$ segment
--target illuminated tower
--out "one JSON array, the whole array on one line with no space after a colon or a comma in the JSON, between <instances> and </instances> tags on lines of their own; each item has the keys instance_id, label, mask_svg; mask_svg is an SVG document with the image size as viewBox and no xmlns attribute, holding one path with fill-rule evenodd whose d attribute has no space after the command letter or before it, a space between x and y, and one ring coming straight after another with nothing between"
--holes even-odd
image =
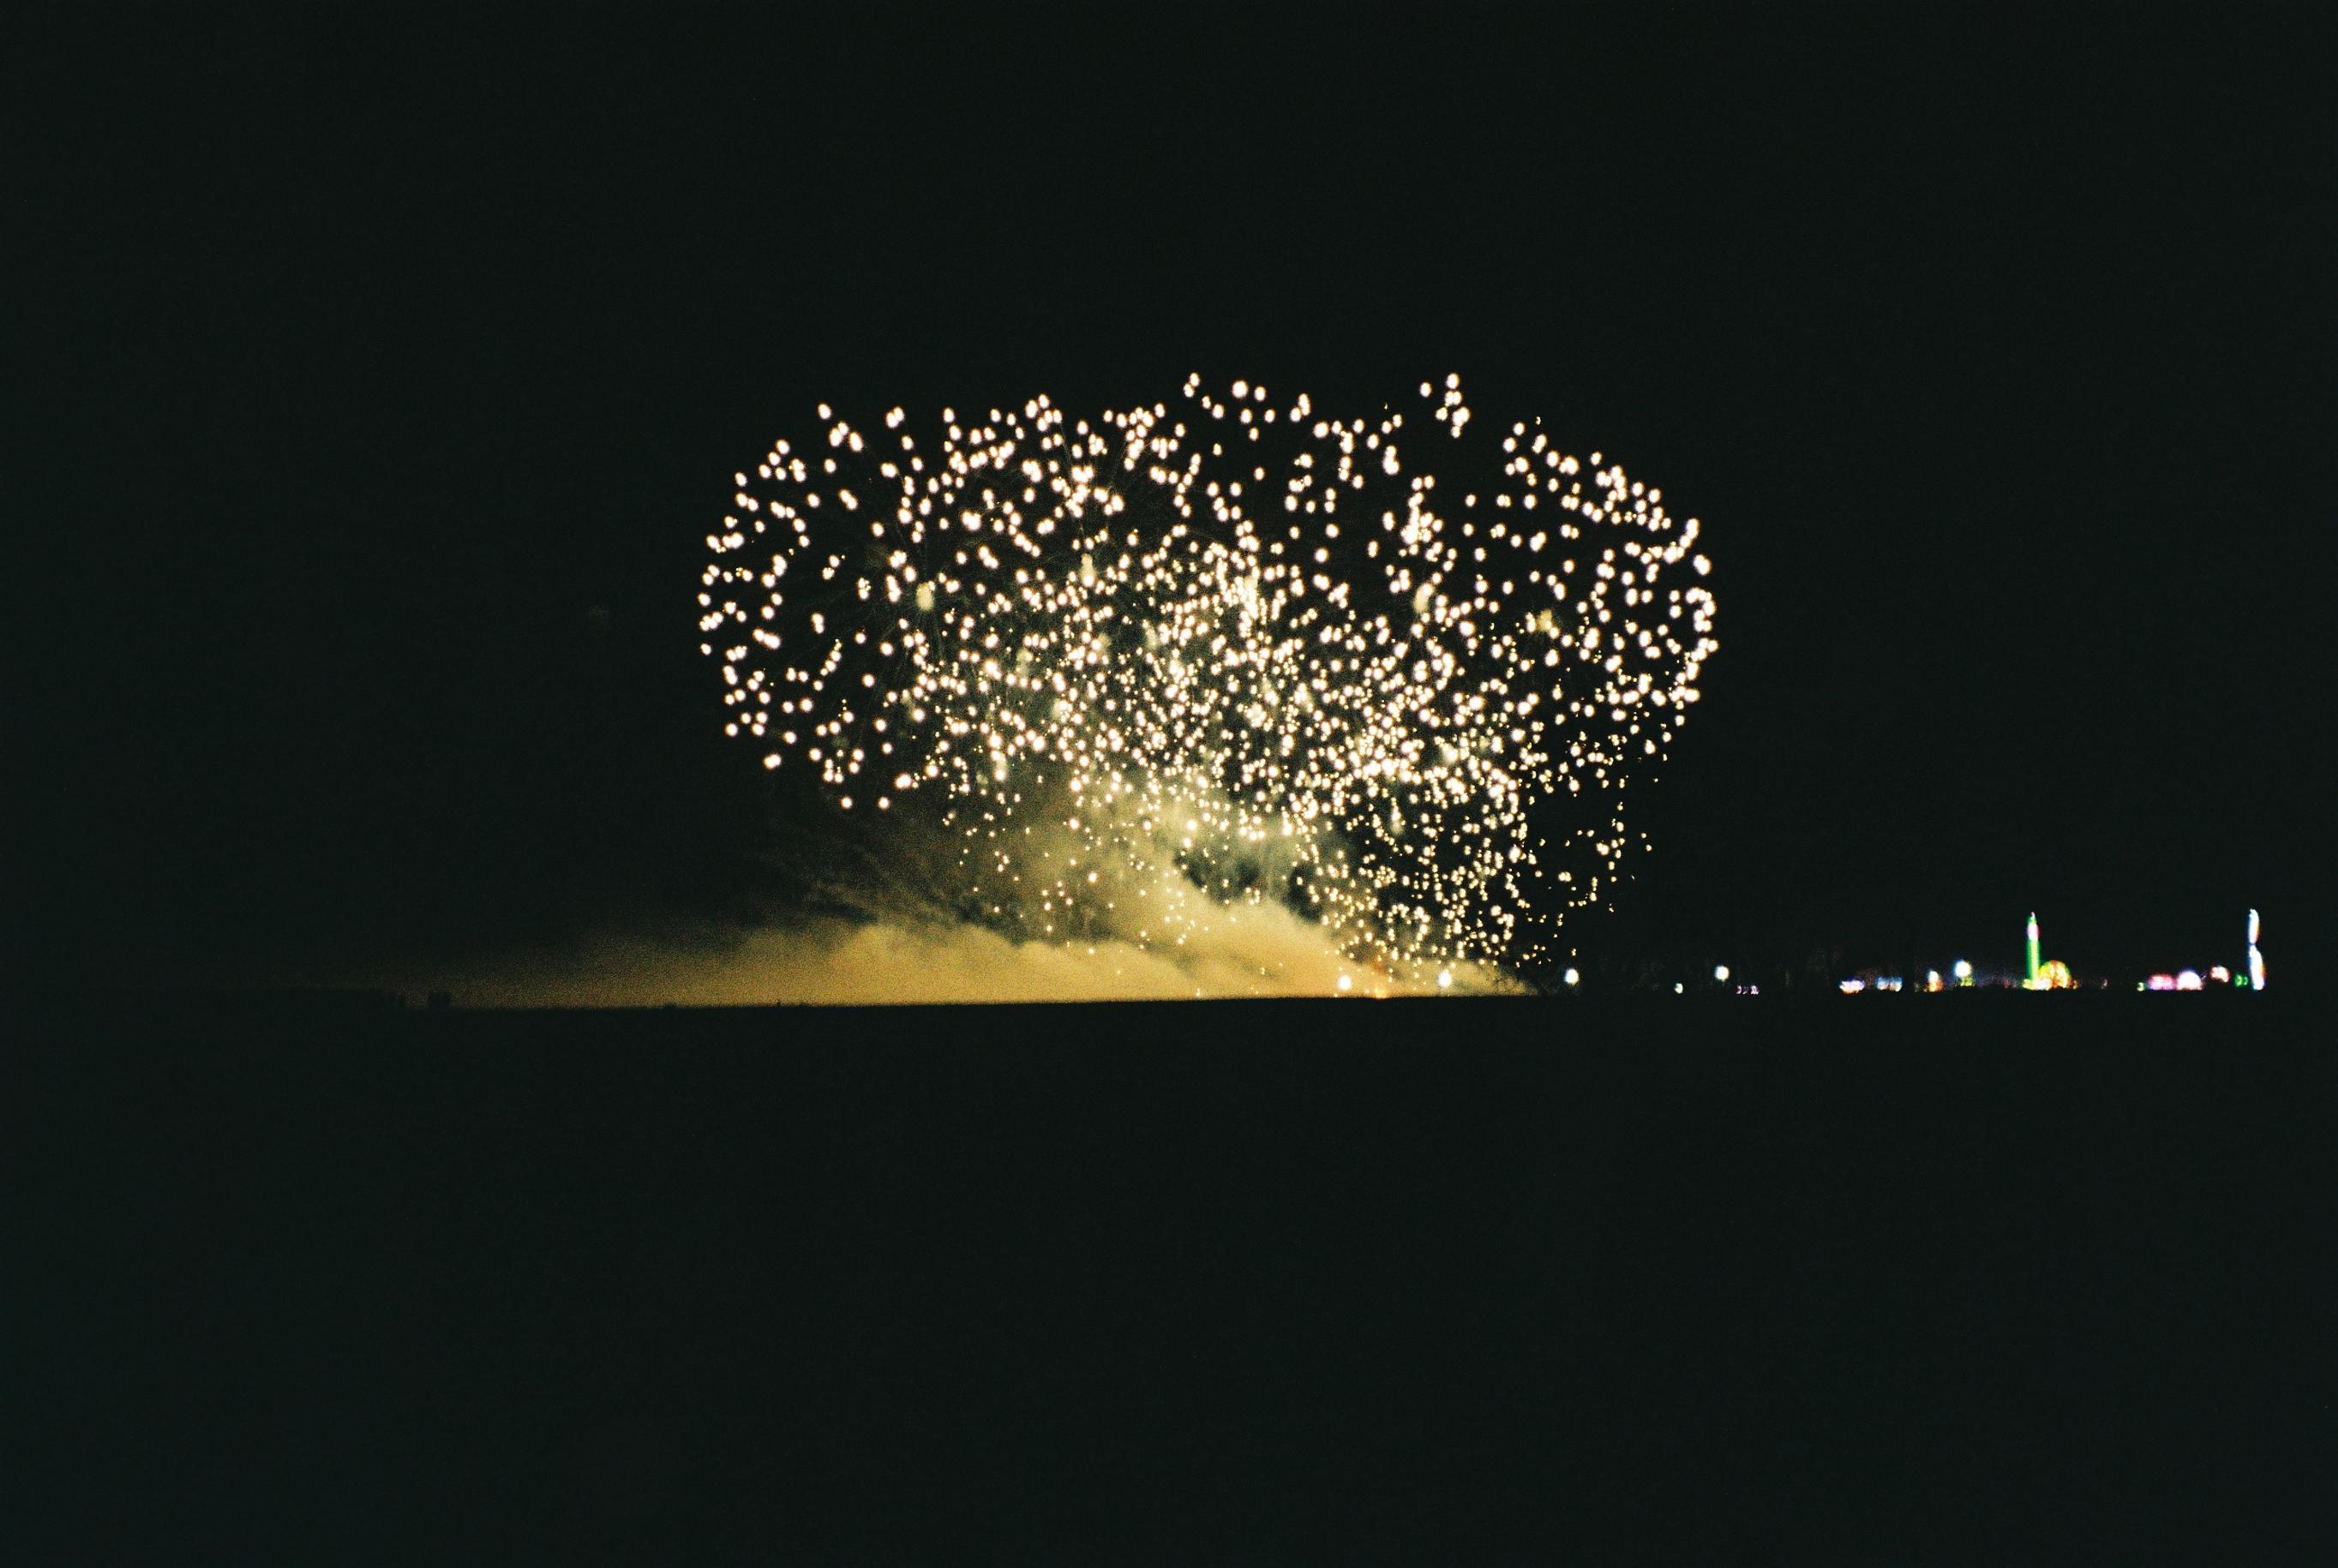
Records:
<instances>
[{"instance_id":1,"label":"illuminated tower","mask_svg":"<svg viewBox=\"0 0 2338 1568\"><path fill-rule=\"evenodd\" d=\"M2027 926L2027 971L2026 988L2037 990L2040 984L2040 959L2039 931L2037 915L2033 910L2029 916Z\"/></svg>"},{"instance_id":2,"label":"illuminated tower","mask_svg":"<svg viewBox=\"0 0 2338 1568\"><path fill-rule=\"evenodd\" d=\"M2250 989L2262 991L2265 984L2265 974L2264 963L2258 945L2260 931L2259 912L2253 908L2247 912L2246 926L2248 985Z\"/></svg>"}]
</instances>

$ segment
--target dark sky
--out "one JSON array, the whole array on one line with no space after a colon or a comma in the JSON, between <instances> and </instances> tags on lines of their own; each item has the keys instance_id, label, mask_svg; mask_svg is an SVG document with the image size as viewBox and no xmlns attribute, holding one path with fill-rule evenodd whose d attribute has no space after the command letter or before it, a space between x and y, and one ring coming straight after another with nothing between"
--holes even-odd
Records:
<instances>
[{"instance_id":1,"label":"dark sky","mask_svg":"<svg viewBox=\"0 0 2338 1568\"><path fill-rule=\"evenodd\" d=\"M56 978L113 982L469 959L612 929L691 934L750 919L765 887L752 846L789 828L762 777L724 745L692 619L702 543L739 467L824 399L872 410L1053 397L1075 407L1167 397L1193 369L1370 408L1454 369L1486 418L1542 415L1575 450L1605 449L1705 520L1724 640L1702 705L1641 819L1659 846L1596 945L1799 957L1819 941L1876 958L1953 949L2009 962L2032 906L2074 962L2120 970L2224 957L2249 903L2303 953L2315 744L2332 712L2316 602L2328 583L2338 139L2333 30L2304 9L2007 19L1998 10L1792 7L1401 12L1109 7L1109 21L997 8L945 26L908 10L811 29L781 8L618 10L341 6L75 11L18 32L7 350L17 391L5 480L16 635L7 741L15 952Z\"/></svg>"}]
</instances>

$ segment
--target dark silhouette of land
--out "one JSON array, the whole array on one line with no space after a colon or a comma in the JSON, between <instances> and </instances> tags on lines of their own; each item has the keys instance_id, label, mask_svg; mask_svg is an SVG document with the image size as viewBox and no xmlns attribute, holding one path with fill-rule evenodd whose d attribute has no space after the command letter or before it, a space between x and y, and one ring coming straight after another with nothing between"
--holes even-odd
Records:
<instances>
[{"instance_id":1,"label":"dark silhouette of land","mask_svg":"<svg viewBox=\"0 0 2338 1568\"><path fill-rule=\"evenodd\" d=\"M7 1475L0 1556L15 1562L697 1562L2304 1561L2333 1529L2331 1055L2280 997L1950 996L1793 1004L1719 998L543 1014L316 1007L49 1006L24 1014L6 1054Z\"/></svg>"}]
</instances>

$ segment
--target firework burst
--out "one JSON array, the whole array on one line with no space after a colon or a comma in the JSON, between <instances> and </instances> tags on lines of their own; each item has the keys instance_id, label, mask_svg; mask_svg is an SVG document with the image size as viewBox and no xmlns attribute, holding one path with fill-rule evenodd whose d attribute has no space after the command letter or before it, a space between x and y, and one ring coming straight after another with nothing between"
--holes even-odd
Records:
<instances>
[{"instance_id":1,"label":"firework burst","mask_svg":"<svg viewBox=\"0 0 2338 1568\"><path fill-rule=\"evenodd\" d=\"M1696 519L1679 520L1620 466L1561 454L1533 420L1480 435L1455 376L1420 387L1421 408L1341 419L1243 381L1214 396L1194 377L1177 401L1077 419L1044 397L914 434L900 407L865 429L821 406L818 435L801 448L781 440L742 474L701 579L702 652L721 664L727 734L755 742L766 768L810 768L840 810L932 823L952 845L948 906L1014 938L1069 944L1106 936L1166 951L1269 902L1315 924L1370 989L1427 986L1461 965L1516 965L1540 957L1565 914L1603 898L1627 850L1625 794L1680 730L1717 642Z\"/></svg>"}]
</instances>

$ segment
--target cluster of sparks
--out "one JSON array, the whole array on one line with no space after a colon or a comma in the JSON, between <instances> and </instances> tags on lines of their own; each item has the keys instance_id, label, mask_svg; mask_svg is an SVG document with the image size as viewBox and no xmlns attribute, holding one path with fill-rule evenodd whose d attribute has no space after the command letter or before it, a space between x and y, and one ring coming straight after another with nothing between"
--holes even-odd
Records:
<instances>
[{"instance_id":1,"label":"cluster of sparks","mask_svg":"<svg viewBox=\"0 0 2338 1568\"><path fill-rule=\"evenodd\" d=\"M1627 851L1625 787L1675 739L1717 642L1696 519L1679 520L1620 466L1561 454L1534 420L1477 435L1457 377L1420 387L1423 409L1341 420L1242 380L1215 396L1193 377L1170 403L1077 419L1043 397L915 436L899 407L866 430L821 406L820 435L803 449L778 441L737 484L700 584L702 652L721 663L727 734L757 743L766 768L809 767L841 810L921 816L947 829L955 864L950 906L1019 938L1071 943L1106 935L1168 951L1243 906L1277 901L1319 926L1369 985L1404 985L1462 964L1506 965L1542 957L1564 914L1606 897Z\"/></svg>"}]
</instances>

